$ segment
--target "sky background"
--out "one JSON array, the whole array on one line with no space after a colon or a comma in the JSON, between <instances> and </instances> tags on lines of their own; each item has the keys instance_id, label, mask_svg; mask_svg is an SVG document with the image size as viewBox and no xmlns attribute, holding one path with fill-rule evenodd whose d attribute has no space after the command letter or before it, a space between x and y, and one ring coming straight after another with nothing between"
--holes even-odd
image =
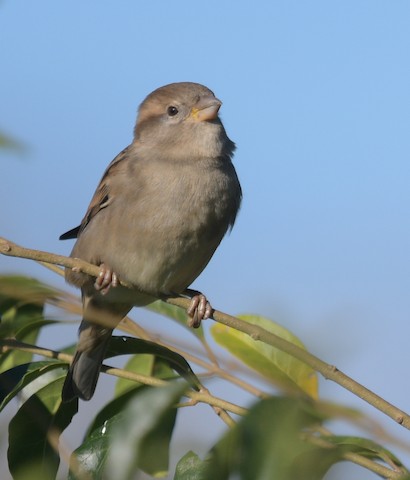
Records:
<instances>
[{"instance_id":1,"label":"sky background","mask_svg":"<svg viewBox=\"0 0 410 480\"><path fill-rule=\"evenodd\" d=\"M58 241L59 234L79 224L106 165L131 141L137 107L147 94L159 86L176 81L192 81L206 84L224 102L220 113L229 136L237 145L234 162L244 190L243 204L237 223L194 286L207 294L215 308L234 314L252 312L274 319L296 333L310 350L405 411L410 411L410 387L408 379L410 324L409 186L410 120L410 4L407 0L388 2L384 0L220 2L166 1L35 1L0 1L0 131L24 144L24 152L0 150L0 235L26 246L68 255L74 243ZM366 411L409 444L410 434L336 385L323 381L320 388L323 396ZM225 428L208 414L199 435L179 424L179 431L185 433L180 456L195 443L197 452L203 455ZM24 260L0 257L0 272L23 272L62 287L64 282L33 263ZM76 327L52 327L41 339L43 345L54 349L75 341ZM327 475L329 480L346 478L346 471L363 479L375 477L357 468L340 466ZM174 322L158 320L152 328L164 335L180 336ZM90 418L106 397L81 405L80 418ZM72 448L81 437L81 425L72 428ZM395 450L410 467L410 453ZM191 423L200 421L196 412L185 414ZM135 319L144 321L145 312L134 312ZM352 433L351 427L340 427L337 433ZM0 444L2 459L6 448L5 437Z\"/></svg>"}]
</instances>

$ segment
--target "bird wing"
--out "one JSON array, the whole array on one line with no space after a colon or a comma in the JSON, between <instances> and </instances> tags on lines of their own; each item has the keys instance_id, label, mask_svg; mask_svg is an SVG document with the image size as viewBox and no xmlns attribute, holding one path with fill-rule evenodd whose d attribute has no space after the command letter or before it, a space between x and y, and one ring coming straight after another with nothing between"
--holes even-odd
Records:
<instances>
[{"instance_id":1,"label":"bird wing","mask_svg":"<svg viewBox=\"0 0 410 480\"><path fill-rule=\"evenodd\" d=\"M127 157L129 147L126 147L121 153L114 158L105 171L96 190L85 215L80 225L66 232L58 238L62 240L77 238L90 222L92 218L96 216L98 212L110 205L112 201L112 197L110 194L110 184L115 176L121 171L124 166L124 161Z\"/></svg>"}]
</instances>

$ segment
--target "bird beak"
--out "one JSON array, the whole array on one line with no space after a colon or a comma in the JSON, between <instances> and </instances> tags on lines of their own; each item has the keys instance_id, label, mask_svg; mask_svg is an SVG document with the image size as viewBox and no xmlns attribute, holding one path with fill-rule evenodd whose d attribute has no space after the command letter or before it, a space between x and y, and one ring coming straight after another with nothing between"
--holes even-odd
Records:
<instances>
[{"instance_id":1,"label":"bird beak","mask_svg":"<svg viewBox=\"0 0 410 480\"><path fill-rule=\"evenodd\" d=\"M200 122L214 120L217 116L220 108L223 102L212 96L207 96L205 97L201 97L197 104L192 108L190 116L196 121Z\"/></svg>"}]
</instances>

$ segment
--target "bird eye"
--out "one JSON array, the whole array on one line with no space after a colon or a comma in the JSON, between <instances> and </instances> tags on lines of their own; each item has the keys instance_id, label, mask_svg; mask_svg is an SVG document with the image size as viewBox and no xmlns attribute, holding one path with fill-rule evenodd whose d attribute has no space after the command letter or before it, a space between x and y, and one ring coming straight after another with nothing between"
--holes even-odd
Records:
<instances>
[{"instance_id":1,"label":"bird eye","mask_svg":"<svg viewBox=\"0 0 410 480\"><path fill-rule=\"evenodd\" d=\"M171 116L175 116L178 112L178 111L177 107L173 106L169 106L167 110L168 115Z\"/></svg>"}]
</instances>

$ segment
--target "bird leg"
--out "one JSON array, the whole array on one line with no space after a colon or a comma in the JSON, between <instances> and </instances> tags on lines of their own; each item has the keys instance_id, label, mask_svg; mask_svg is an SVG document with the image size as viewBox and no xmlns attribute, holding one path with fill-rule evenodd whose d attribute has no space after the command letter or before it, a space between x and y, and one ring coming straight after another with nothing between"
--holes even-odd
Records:
<instances>
[{"instance_id":1,"label":"bird leg","mask_svg":"<svg viewBox=\"0 0 410 480\"><path fill-rule=\"evenodd\" d=\"M107 267L103 262L100 266L100 272L98 276L95 281L94 285L95 289L99 291L102 295L106 295L109 291L111 287L117 287L119 283L117 274L110 269L112 268Z\"/></svg>"},{"instance_id":2,"label":"bird leg","mask_svg":"<svg viewBox=\"0 0 410 480\"><path fill-rule=\"evenodd\" d=\"M188 323L189 327L197 328L201 325L201 321L207 319L211 317L213 312L213 308L207 299L203 294L199 292L194 290L188 289L185 293L191 298L191 302L187 310L188 318L189 316Z\"/></svg>"}]
</instances>

